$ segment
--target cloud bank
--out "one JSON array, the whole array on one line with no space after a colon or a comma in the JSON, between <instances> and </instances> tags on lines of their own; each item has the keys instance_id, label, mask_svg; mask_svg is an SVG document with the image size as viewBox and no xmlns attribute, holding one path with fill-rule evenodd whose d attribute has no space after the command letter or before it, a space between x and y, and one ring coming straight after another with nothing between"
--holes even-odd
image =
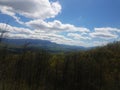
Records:
<instances>
[{"instance_id":1,"label":"cloud bank","mask_svg":"<svg viewBox=\"0 0 120 90\"><path fill-rule=\"evenodd\" d=\"M44 19L48 18L52 18L59 14L61 11L61 4L60 6L59 2L49 2L49 0L0 0L0 11L5 14L7 14L13 16L16 14L19 14L23 16L35 19L35 18Z\"/></svg>"}]
</instances>

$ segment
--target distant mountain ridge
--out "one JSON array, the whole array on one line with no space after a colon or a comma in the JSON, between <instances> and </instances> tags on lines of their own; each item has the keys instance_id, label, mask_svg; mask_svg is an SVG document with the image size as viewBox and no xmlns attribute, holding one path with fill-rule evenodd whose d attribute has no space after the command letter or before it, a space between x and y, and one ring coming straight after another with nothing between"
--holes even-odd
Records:
<instances>
[{"instance_id":1,"label":"distant mountain ridge","mask_svg":"<svg viewBox=\"0 0 120 90\"><path fill-rule=\"evenodd\" d=\"M11 45L18 46L22 46L26 43L30 43L29 46L38 49L36 48L41 48L51 52L63 52L76 51L84 50L88 49L82 46L73 46L61 44L57 44L53 42L51 42L47 40L33 39L3 39L3 42L8 44Z\"/></svg>"}]
</instances>

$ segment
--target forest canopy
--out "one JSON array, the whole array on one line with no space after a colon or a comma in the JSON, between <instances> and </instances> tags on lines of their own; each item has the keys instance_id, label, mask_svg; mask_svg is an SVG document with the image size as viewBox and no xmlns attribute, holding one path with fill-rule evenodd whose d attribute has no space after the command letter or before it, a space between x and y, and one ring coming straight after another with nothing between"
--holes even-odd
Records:
<instances>
[{"instance_id":1,"label":"forest canopy","mask_svg":"<svg viewBox=\"0 0 120 90\"><path fill-rule=\"evenodd\" d=\"M59 53L55 54L46 52L48 51L42 50L36 51L27 50L27 46L24 45L23 49L21 53L13 53L8 50L7 45L5 46L1 46L0 51L0 90L51 90L120 90L120 42L114 42L102 47L97 47L90 50L76 52L66 53Z\"/></svg>"}]
</instances>

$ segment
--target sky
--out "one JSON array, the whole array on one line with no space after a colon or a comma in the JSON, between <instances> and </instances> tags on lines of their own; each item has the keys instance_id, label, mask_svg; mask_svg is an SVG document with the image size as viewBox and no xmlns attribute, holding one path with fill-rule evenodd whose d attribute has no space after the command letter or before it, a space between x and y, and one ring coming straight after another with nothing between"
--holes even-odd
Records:
<instances>
[{"instance_id":1,"label":"sky","mask_svg":"<svg viewBox=\"0 0 120 90\"><path fill-rule=\"evenodd\" d=\"M106 45L108 43L115 41L119 41L120 39L120 0L0 0L0 30L7 30L7 38L22 39L29 39L27 38L34 39L38 39L47 40L60 44L72 45L89 47L96 46Z\"/></svg>"}]
</instances>

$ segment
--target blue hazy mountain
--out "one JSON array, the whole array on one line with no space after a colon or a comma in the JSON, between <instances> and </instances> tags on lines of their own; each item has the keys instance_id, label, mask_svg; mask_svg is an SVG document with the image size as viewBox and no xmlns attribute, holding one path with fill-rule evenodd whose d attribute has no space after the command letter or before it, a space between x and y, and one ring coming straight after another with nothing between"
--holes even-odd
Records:
<instances>
[{"instance_id":1,"label":"blue hazy mountain","mask_svg":"<svg viewBox=\"0 0 120 90\"><path fill-rule=\"evenodd\" d=\"M35 49L37 49L41 48L51 52L60 52L75 51L85 50L88 49L82 46L73 46L69 45L59 44L52 42L51 42L47 40L33 39L3 39L3 42L9 44L7 45L18 47L22 47L25 43L29 43L29 47L31 47Z\"/></svg>"}]
</instances>

